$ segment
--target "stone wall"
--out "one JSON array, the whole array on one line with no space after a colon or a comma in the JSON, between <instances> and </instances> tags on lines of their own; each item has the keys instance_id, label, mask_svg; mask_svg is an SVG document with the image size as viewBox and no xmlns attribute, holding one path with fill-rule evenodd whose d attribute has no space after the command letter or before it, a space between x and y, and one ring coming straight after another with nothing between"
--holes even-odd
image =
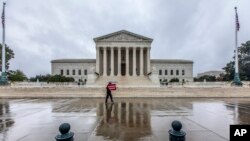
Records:
<instances>
[{"instance_id":1,"label":"stone wall","mask_svg":"<svg viewBox=\"0 0 250 141\"><path fill-rule=\"evenodd\" d=\"M175 88L161 87L157 88L153 87L143 88L130 87L122 88L119 87L117 90L112 92L114 97L171 97L191 97L195 98L202 97L208 98L209 97L222 97L226 98L241 97L250 97L250 88L238 87L215 88ZM23 87L19 88L15 87L0 87L0 98L27 98L31 97L36 98L44 97L42 98L65 97L83 97L87 98L104 97L106 96L106 91L105 87L74 87L76 88L68 87L61 87L45 88L29 87L31 88Z\"/></svg>"},{"instance_id":2,"label":"stone wall","mask_svg":"<svg viewBox=\"0 0 250 141\"><path fill-rule=\"evenodd\" d=\"M54 75L58 74L59 75L61 74L61 70L63 70L63 76L69 77L73 77L77 82L80 79L84 81L85 79L88 80L88 76L94 74L95 68L95 63L52 63L52 70L51 74ZM67 75L67 70L69 70L69 75ZM75 75L73 75L73 70L75 70ZM81 71L81 74L79 74L79 71ZM86 72L88 73L85 73Z\"/></svg>"},{"instance_id":3,"label":"stone wall","mask_svg":"<svg viewBox=\"0 0 250 141\"><path fill-rule=\"evenodd\" d=\"M171 63L165 62L167 63L151 63L154 75L158 75L158 79L162 81L166 79L169 81L173 78L178 78L182 83L182 80L190 82L193 82L193 63ZM176 70L180 71L179 72L179 75L176 74ZM173 75L171 75L171 70L173 70ZM182 75L182 70L184 70L184 75ZM162 71L160 76L159 72L160 70ZM165 74L165 70L167 70L167 74Z\"/></svg>"}]
</instances>

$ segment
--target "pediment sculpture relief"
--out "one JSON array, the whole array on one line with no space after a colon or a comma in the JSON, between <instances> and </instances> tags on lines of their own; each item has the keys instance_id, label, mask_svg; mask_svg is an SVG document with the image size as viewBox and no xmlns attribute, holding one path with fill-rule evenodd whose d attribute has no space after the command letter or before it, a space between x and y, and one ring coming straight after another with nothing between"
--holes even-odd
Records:
<instances>
[{"instance_id":1,"label":"pediment sculpture relief","mask_svg":"<svg viewBox=\"0 0 250 141\"><path fill-rule=\"evenodd\" d=\"M122 34L115 35L110 37L108 37L104 39L101 40L103 41L143 41L143 39L139 37L134 36L122 33Z\"/></svg>"}]
</instances>

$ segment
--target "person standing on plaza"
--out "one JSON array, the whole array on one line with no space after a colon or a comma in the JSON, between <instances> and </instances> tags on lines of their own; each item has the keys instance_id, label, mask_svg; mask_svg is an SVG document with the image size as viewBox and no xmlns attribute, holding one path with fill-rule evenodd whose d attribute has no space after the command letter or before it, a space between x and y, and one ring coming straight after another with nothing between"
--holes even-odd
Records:
<instances>
[{"instance_id":1,"label":"person standing on plaza","mask_svg":"<svg viewBox=\"0 0 250 141\"><path fill-rule=\"evenodd\" d=\"M105 103L107 103L109 97L110 97L112 104L113 102L114 104L113 99L110 87L112 84L110 81L106 87L106 91L107 90Z\"/></svg>"}]
</instances>

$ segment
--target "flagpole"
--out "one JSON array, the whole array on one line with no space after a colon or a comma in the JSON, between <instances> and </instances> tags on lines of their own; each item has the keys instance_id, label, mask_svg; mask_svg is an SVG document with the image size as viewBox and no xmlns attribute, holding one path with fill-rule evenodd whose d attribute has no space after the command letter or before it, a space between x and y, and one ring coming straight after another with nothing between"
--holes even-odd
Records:
<instances>
[{"instance_id":1,"label":"flagpole","mask_svg":"<svg viewBox=\"0 0 250 141\"><path fill-rule=\"evenodd\" d=\"M235 7L235 11L236 17L235 22L236 20L235 25L235 73L234 77L233 84L238 86L242 85L242 82L240 81L239 72L238 52L238 38L239 24L237 11L237 7Z\"/></svg>"},{"instance_id":2,"label":"flagpole","mask_svg":"<svg viewBox=\"0 0 250 141\"><path fill-rule=\"evenodd\" d=\"M3 29L2 36L2 73L0 81L0 85L4 84L3 85L7 84L6 69L6 60L5 62L6 57L5 54L6 56L5 43L5 7L6 3L4 2L3 1L3 6L2 21L2 25Z\"/></svg>"},{"instance_id":3,"label":"flagpole","mask_svg":"<svg viewBox=\"0 0 250 141\"><path fill-rule=\"evenodd\" d=\"M5 27L4 23L2 23L3 25L2 40L2 73L5 73ZM4 14L5 10L5 3L3 3L3 15L1 16L6 16L4 15L5 13ZM6 17L1 17L4 18ZM4 22L6 21L1 21ZM4 20L3 18L2 20Z\"/></svg>"}]
</instances>

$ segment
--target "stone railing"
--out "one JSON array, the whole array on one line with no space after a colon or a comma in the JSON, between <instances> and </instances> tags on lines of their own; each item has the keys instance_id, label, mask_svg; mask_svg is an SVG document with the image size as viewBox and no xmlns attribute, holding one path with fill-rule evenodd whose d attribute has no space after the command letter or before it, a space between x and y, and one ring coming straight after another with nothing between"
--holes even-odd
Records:
<instances>
[{"instance_id":1,"label":"stone railing","mask_svg":"<svg viewBox=\"0 0 250 141\"><path fill-rule=\"evenodd\" d=\"M178 82L170 82L166 84L166 83L161 84L161 87L231 87L231 82L225 82L227 81L221 82L222 81L218 82L184 82L186 83ZM250 81L242 81L243 85L243 87L250 87Z\"/></svg>"},{"instance_id":2,"label":"stone railing","mask_svg":"<svg viewBox=\"0 0 250 141\"><path fill-rule=\"evenodd\" d=\"M43 82L12 82L8 87L19 87L23 88L34 87L84 87L86 86L84 83L70 82L49 82L51 83ZM231 87L231 82L186 82L183 84L180 82L176 82L172 83L165 83L160 85L160 87L172 87L176 88L181 87L200 88L213 87ZM250 81L243 81L243 87L250 87ZM89 87L99 87L101 86L94 85L87 85L88 88ZM123 85L119 86L119 82L117 86L122 87L122 86ZM130 87L137 87L136 85L132 86ZM151 87L147 85L146 85L144 86L147 87ZM156 86L151 86L153 87L155 87ZM104 86L104 85L102 86L103 88Z\"/></svg>"},{"instance_id":3,"label":"stone railing","mask_svg":"<svg viewBox=\"0 0 250 141\"><path fill-rule=\"evenodd\" d=\"M83 86L83 83L71 82L49 82L51 83L43 82L12 82L10 85L10 87L76 87Z\"/></svg>"}]
</instances>

